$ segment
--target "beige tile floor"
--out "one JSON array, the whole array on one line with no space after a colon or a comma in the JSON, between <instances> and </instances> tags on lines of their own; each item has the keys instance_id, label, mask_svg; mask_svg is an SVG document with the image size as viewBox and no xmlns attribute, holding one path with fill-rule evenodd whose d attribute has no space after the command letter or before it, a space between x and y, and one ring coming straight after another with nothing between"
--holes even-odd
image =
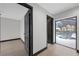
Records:
<instances>
[{"instance_id":1,"label":"beige tile floor","mask_svg":"<svg viewBox=\"0 0 79 59\"><path fill-rule=\"evenodd\" d=\"M21 40L14 40L12 41L2 42L0 43L1 45L1 50L0 55L3 56L26 56L27 55L26 51L24 47L24 45Z\"/></svg>"},{"instance_id":2,"label":"beige tile floor","mask_svg":"<svg viewBox=\"0 0 79 59\"><path fill-rule=\"evenodd\" d=\"M66 47L62 46L63 45L53 44L54 45L48 44L48 48L44 51L37 55L40 56L79 56L79 55L76 51L76 50Z\"/></svg>"}]
</instances>

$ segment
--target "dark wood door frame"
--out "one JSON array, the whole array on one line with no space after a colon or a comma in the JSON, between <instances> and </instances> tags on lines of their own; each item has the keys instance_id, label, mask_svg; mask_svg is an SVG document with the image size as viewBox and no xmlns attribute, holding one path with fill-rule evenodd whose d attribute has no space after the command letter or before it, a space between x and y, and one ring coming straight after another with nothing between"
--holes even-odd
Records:
<instances>
[{"instance_id":1,"label":"dark wood door frame","mask_svg":"<svg viewBox=\"0 0 79 59\"><path fill-rule=\"evenodd\" d=\"M56 42L56 22L59 21L65 20L71 18L75 17L76 19L76 49L74 49L78 51L76 52L79 52L79 50L77 50L77 16L72 16L74 17L64 18L66 19L56 20L55 23L55 44ZM65 47L67 47L66 45ZM69 46L68 48L70 48ZM63 46L64 46L64 45L63 44Z\"/></svg>"},{"instance_id":2,"label":"dark wood door frame","mask_svg":"<svg viewBox=\"0 0 79 59\"><path fill-rule=\"evenodd\" d=\"M48 17L51 18L51 42L49 43L53 44L53 18L47 15L47 30L48 28ZM48 40L48 29L47 31L47 40ZM48 45L48 41L47 41L47 45Z\"/></svg>"},{"instance_id":3,"label":"dark wood door frame","mask_svg":"<svg viewBox=\"0 0 79 59\"><path fill-rule=\"evenodd\" d=\"M29 5L26 3L17 3L20 5L24 7L29 9L31 11L30 15L29 24L29 56L32 56L33 54L33 7Z\"/></svg>"}]
</instances>

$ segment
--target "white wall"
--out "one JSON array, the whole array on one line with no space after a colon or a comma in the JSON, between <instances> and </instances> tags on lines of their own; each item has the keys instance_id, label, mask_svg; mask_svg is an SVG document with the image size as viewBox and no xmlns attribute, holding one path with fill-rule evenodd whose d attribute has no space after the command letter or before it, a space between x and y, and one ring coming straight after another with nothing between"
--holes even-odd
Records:
<instances>
[{"instance_id":1,"label":"white wall","mask_svg":"<svg viewBox=\"0 0 79 59\"><path fill-rule=\"evenodd\" d=\"M1 13L0 15L0 41L1 39Z\"/></svg>"},{"instance_id":2,"label":"white wall","mask_svg":"<svg viewBox=\"0 0 79 59\"><path fill-rule=\"evenodd\" d=\"M19 38L20 38L20 21L18 20L11 19L7 18L3 18L1 17L0 21L1 19L1 41L4 40L12 39Z\"/></svg>"},{"instance_id":3,"label":"white wall","mask_svg":"<svg viewBox=\"0 0 79 59\"><path fill-rule=\"evenodd\" d=\"M69 10L63 12L57 15L55 15L55 20L58 20L71 17L76 16L77 16L77 48L79 51L79 25L78 27L79 23L79 7L74 7L76 8L73 8ZM55 32L54 30L54 34L55 36Z\"/></svg>"},{"instance_id":4,"label":"white wall","mask_svg":"<svg viewBox=\"0 0 79 59\"><path fill-rule=\"evenodd\" d=\"M1 40L7 40L11 39L20 38L24 41L24 19L18 20L6 18L1 18L0 20L1 22L0 23L1 23L0 28L1 32L0 30L1 37Z\"/></svg>"},{"instance_id":5,"label":"white wall","mask_svg":"<svg viewBox=\"0 0 79 59\"><path fill-rule=\"evenodd\" d=\"M42 49L46 47L47 43L47 17L46 16L48 15L53 16L45 10L43 9L39 6L34 4L30 4L32 7L33 5L33 53L35 53Z\"/></svg>"},{"instance_id":6,"label":"white wall","mask_svg":"<svg viewBox=\"0 0 79 59\"><path fill-rule=\"evenodd\" d=\"M20 38L24 41L25 41L24 36L24 19L23 19L21 20L20 21Z\"/></svg>"},{"instance_id":7,"label":"white wall","mask_svg":"<svg viewBox=\"0 0 79 59\"><path fill-rule=\"evenodd\" d=\"M22 38L23 41L24 41L24 22L23 22L24 21L24 16L28 10L28 8L26 8L20 5L15 3L11 3L10 5L9 3L3 3L3 4L0 4L0 12L2 14L1 17L4 17L5 19L3 19L1 20L1 28L0 29L1 30L1 37L2 37L2 40L13 39L13 38L18 38L19 37L19 38ZM7 11L7 12L6 12ZM2 30L1 29L2 29ZM7 35L6 34L7 34Z\"/></svg>"},{"instance_id":8,"label":"white wall","mask_svg":"<svg viewBox=\"0 0 79 59\"><path fill-rule=\"evenodd\" d=\"M46 33L47 29L46 23L47 23L46 19L46 15L42 12L38 10L34 9L34 13L33 16L34 14L33 23L33 53L34 53L44 48L45 46L46 48L47 36L47 31Z\"/></svg>"}]
</instances>

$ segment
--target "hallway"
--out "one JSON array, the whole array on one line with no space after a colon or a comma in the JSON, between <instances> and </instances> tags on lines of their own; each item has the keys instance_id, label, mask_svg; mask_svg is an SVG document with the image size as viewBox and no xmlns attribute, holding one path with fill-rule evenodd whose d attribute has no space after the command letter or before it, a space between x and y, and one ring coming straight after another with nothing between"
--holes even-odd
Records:
<instances>
[{"instance_id":1,"label":"hallway","mask_svg":"<svg viewBox=\"0 0 79 59\"><path fill-rule=\"evenodd\" d=\"M48 44L48 48L44 51L37 55L40 56L79 56L79 55L76 51L76 50L62 46L63 45L53 44L55 45Z\"/></svg>"}]
</instances>

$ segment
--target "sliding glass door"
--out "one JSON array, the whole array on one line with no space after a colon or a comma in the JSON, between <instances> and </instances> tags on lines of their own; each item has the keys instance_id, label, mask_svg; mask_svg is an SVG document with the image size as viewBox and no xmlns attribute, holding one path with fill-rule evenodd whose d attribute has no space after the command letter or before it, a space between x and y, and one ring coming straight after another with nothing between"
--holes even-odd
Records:
<instances>
[{"instance_id":1,"label":"sliding glass door","mask_svg":"<svg viewBox=\"0 0 79 59\"><path fill-rule=\"evenodd\" d=\"M56 43L66 46L72 48L76 49L76 20L77 22L76 17L72 17L70 18L69 18L61 20L56 21L55 25L56 23Z\"/></svg>"}]
</instances>

